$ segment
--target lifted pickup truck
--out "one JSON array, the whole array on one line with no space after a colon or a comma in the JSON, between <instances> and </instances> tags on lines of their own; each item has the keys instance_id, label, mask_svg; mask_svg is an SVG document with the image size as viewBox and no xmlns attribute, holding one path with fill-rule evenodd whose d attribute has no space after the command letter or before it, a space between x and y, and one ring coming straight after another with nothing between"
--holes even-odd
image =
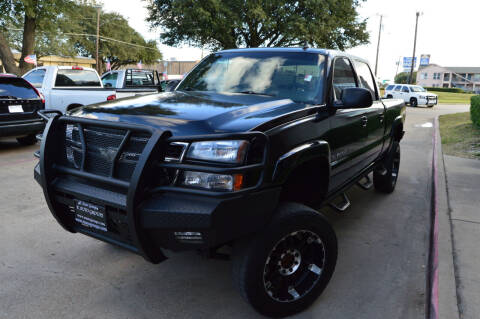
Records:
<instances>
[{"instance_id":1,"label":"lifted pickup truck","mask_svg":"<svg viewBox=\"0 0 480 319\"><path fill-rule=\"evenodd\" d=\"M343 213L350 203L344 192L355 183L370 189L369 173L373 172L373 184L379 192L390 193L395 189L400 165L400 142L404 132L405 108L403 101L390 99L382 101L370 68L365 60L341 52L307 48L263 48L227 50L212 54L201 61L178 86L175 91L121 100L79 108L68 116L46 112L42 114L48 121L42 140L40 159L34 173L54 217L67 231L81 233L125 248L142 256L150 262L157 263L165 259L162 248L174 251L198 250L212 257L219 257L219 248L231 245L234 282L245 299L260 313L270 316L286 316L306 309L322 292L333 274L337 257L337 240L334 230L322 213L310 208L329 203Z\"/></svg>"},{"instance_id":2,"label":"lifted pickup truck","mask_svg":"<svg viewBox=\"0 0 480 319\"><path fill-rule=\"evenodd\" d=\"M114 70L104 73L101 78L104 88L115 89L117 98L120 98L157 93L162 91L160 80L158 72L154 70L136 69L128 69L124 70Z\"/></svg>"},{"instance_id":3,"label":"lifted pickup truck","mask_svg":"<svg viewBox=\"0 0 480 319\"><path fill-rule=\"evenodd\" d=\"M45 98L45 108L58 110L64 113L77 107L112 100L116 98L115 91L113 90L104 89L97 72L93 69L76 66L44 66L35 68L23 75L22 77L29 82L42 93Z\"/></svg>"}]
</instances>

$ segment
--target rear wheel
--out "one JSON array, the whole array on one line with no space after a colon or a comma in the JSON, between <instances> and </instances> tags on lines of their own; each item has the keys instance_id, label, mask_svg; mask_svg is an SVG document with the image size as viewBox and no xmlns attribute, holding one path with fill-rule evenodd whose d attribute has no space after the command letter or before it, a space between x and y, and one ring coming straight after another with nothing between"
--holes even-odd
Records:
<instances>
[{"instance_id":1,"label":"rear wheel","mask_svg":"<svg viewBox=\"0 0 480 319\"><path fill-rule=\"evenodd\" d=\"M383 170L375 170L373 176L373 180L376 191L377 190L384 193L391 193L394 191L398 177L399 170L400 164L400 145L398 141L395 141L390 152L384 160L383 166Z\"/></svg>"},{"instance_id":2,"label":"rear wheel","mask_svg":"<svg viewBox=\"0 0 480 319\"><path fill-rule=\"evenodd\" d=\"M410 104L412 107L416 107L418 106L418 102L416 98L411 98L410 100Z\"/></svg>"},{"instance_id":3,"label":"rear wheel","mask_svg":"<svg viewBox=\"0 0 480 319\"><path fill-rule=\"evenodd\" d=\"M337 254L337 241L334 231L325 218L319 213L303 205L292 203L285 203L277 210L276 216L266 229L253 237L235 244L233 255L233 276L235 284L244 298L260 313L267 316L280 317L287 316L302 311L312 304L325 288L332 275L336 264Z\"/></svg>"},{"instance_id":4,"label":"rear wheel","mask_svg":"<svg viewBox=\"0 0 480 319\"><path fill-rule=\"evenodd\" d=\"M21 145L26 145L24 146L32 145L36 144L37 140L36 141L36 136L35 134L31 134L23 137L18 137L17 140Z\"/></svg>"}]
</instances>

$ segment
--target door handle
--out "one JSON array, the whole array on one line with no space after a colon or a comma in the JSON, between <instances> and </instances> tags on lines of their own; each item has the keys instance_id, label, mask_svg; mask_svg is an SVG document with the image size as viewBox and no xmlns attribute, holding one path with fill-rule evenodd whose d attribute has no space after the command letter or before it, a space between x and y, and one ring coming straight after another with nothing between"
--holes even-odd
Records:
<instances>
[{"instance_id":1,"label":"door handle","mask_svg":"<svg viewBox=\"0 0 480 319\"><path fill-rule=\"evenodd\" d=\"M362 127L366 127L368 122L368 118L366 116L362 116L361 119L361 125Z\"/></svg>"},{"instance_id":2,"label":"door handle","mask_svg":"<svg viewBox=\"0 0 480 319\"><path fill-rule=\"evenodd\" d=\"M385 115L383 114L381 114L379 118L380 118L380 123L383 123L384 121Z\"/></svg>"}]
</instances>

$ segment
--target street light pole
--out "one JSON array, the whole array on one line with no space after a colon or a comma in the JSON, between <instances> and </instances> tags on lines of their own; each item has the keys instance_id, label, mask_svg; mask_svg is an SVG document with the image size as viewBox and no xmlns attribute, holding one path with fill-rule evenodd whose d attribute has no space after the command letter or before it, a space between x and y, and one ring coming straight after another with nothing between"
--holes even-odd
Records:
<instances>
[{"instance_id":1,"label":"street light pole","mask_svg":"<svg viewBox=\"0 0 480 319\"><path fill-rule=\"evenodd\" d=\"M420 12L416 12L416 21L415 30L414 43L412 59L411 64L411 68L409 78L408 84L412 84L413 80L413 72L415 64L416 45L417 37L418 20L420 15Z\"/></svg>"},{"instance_id":2,"label":"street light pole","mask_svg":"<svg viewBox=\"0 0 480 319\"><path fill-rule=\"evenodd\" d=\"M378 65L379 49L381 37L382 25L383 15L380 15L380 21L378 37L377 50L376 55L375 72L375 76L377 76Z\"/></svg>"},{"instance_id":3,"label":"street light pole","mask_svg":"<svg viewBox=\"0 0 480 319\"><path fill-rule=\"evenodd\" d=\"M96 68L98 73L100 74L101 72L99 62L99 37L100 19L100 13L101 7L99 6L97 6L97 23L96 42Z\"/></svg>"}]
</instances>

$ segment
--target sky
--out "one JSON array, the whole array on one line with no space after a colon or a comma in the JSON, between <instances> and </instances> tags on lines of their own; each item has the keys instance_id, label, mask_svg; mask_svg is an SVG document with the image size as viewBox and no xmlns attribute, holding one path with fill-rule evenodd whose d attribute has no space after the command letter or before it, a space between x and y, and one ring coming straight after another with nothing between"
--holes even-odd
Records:
<instances>
[{"instance_id":1,"label":"sky","mask_svg":"<svg viewBox=\"0 0 480 319\"><path fill-rule=\"evenodd\" d=\"M384 16L380 47L378 70L378 75L381 80L393 80L396 72L396 63L402 56L412 56L416 14L417 10L422 13L419 18L416 57L425 54L431 54L430 62L444 66L471 66L480 67L480 29L479 25L480 0L458 0L454 1L438 0L366 0L358 10L361 18L368 18L368 29L371 43L347 50L347 52L364 58L370 61L372 68L375 68L375 58L377 46L380 14ZM145 6L147 2L140 0L119 1L115 0L102 0L105 9L109 12L115 11L123 15L136 30L148 40L159 38L160 30L150 30L149 25L145 20L148 14ZM181 48L169 47L159 43L159 47L165 59L190 60L199 60L202 56L202 49L185 46ZM204 50L203 55L209 53ZM401 64L398 71L402 71Z\"/></svg>"}]
</instances>

